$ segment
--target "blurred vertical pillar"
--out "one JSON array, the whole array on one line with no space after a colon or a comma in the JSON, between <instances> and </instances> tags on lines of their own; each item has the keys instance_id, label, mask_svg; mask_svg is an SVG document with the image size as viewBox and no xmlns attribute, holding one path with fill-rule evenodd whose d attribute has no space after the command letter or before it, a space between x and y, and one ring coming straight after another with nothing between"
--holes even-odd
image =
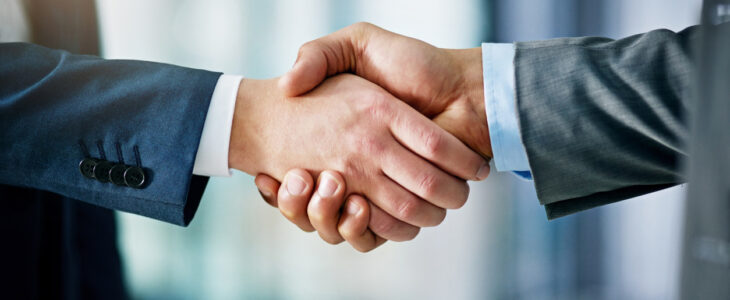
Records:
<instances>
[{"instance_id":1,"label":"blurred vertical pillar","mask_svg":"<svg viewBox=\"0 0 730 300\"><path fill-rule=\"evenodd\" d=\"M501 292L503 297L532 299L551 298L578 298L601 299L604 285L604 267L603 252L605 239L602 222L604 215L601 210L590 211L548 222L536 197L532 183L514 180L512 213L514 217L511 227L514 237L511 244L512 254L505 258L514 266L514 270L502 286L505 290ZM605 0L558 0L540 1L518 0L495 0L493 11L494 42L508 42L545 39L561 37L604 34L603 11L605 7Z\"/></svg>"}]
</instances>

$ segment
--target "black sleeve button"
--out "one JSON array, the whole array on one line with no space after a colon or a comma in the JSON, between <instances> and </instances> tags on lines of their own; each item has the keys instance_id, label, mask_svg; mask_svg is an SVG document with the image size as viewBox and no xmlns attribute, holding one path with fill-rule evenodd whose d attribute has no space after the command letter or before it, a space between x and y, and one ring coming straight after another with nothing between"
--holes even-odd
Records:
<instances>
[{"instance_id":1,"label":"black sleeve button","mask_svg":"<svg viewBox=\"0 0 730 300\"><path fill-rule=\"evenodd\" d=\"M109 182L110 178L109 177L109 172L114 165L114 164L108 161L102 160L97 163L94 169L94 177L99 181L104 183Z\"/></svg>"},{"instance_id":2,"label":"black sleeve button","mask_svg":"<svg viewBox=\"0 0 730 300\"><path fill-rule=\"evenodd\" d=\"M116 164L110 169L109 174L109 178L111 183L122 186L126 186L126 184L124 178L124 174L126 170L129 166L124 164Z\"/></svg>"},{"instance_id":3,"label":"black sleeve button","mask_svg":"<svg viewBox=\"0 0 730 300\"><path fill-rule=\"evenodd\" d=\"M94 169L97 164L98 164L99 160L92 158L84 158L84 159L80 161L79 166L80 173L85 177L87 178L94 179Z\"/></svg>"},{"instance_id":4,"label":"black sleeve button","mask_svg":"<svg viewBox=\"0 0 730 300\"><path fill-rule=\"evenodd\" d=\"M140 188L144 185L145 181L145 174L144 170L140 167L134 166L129 166L124 173L124 180L127 186L134 188Z\"/></svg>"}]
</instances>

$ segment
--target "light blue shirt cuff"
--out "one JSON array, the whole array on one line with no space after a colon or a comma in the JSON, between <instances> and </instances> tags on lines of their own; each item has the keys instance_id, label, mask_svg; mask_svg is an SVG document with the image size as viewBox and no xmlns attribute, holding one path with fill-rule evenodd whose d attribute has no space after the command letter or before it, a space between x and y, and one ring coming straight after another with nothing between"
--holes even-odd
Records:
<instances>
[{"instance_id":1,"label":"light blue shirt cuff","mask_svg":"<svg viewBox=\"0 0 730 300\"><path fill-rule=\"evenodd\" d=\"M525 148L522 142L519 128L515 97L515 77L513 64L515 53L514 45L506 43L482 43L482 50L483 74L484 82L485 107L494 161L497 171L512 171L521 178L531 179L531 173Z\"/></svg>"}]
</instances>

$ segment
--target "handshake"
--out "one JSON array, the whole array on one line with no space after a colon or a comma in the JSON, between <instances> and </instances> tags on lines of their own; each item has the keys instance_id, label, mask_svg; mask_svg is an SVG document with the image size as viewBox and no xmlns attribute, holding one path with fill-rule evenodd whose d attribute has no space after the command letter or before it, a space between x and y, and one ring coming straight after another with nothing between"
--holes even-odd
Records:
<instances>
[{"instance_id":1,"label":"handshake","mask_svg":"<svg viewBox=\"0 0 730 300\"><path fill-rule=\"evenodd\" d=\"M395 34L366 23L359 23L303 45L292 69L282 77L265 80L242 80L239 87L233 121L229 152L229 166L251 174L257 174L255 182L265 200L304 231L317 231L322 239L332 244L346 241L359 251L370 251L388 240L401 241L413 239L423 226L436 226L445 218L446 210L459 208L465 203L470 189L465 180L484 180L489 174L489 159L492 154L485 110L480 48L461 50L440 49L418 40Z\"/></svg>"}]
</instances>

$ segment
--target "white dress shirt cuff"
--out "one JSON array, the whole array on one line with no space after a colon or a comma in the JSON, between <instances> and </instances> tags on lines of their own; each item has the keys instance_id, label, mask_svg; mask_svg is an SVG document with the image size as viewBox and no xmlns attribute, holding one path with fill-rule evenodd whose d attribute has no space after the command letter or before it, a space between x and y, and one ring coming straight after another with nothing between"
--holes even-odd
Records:
<instances>
[{"instance_id":1,"label":"white dress shirt cuff","mask_svg":"<svg viewBox=\"0 0 730 300\"><path fill-rule=\"evenodd\" d=\"M213 92L209 107L204 123L199 145L194 164L193 174L204 176L219 176L228 177L232 175L231 171L228 164L229 145L234 111L239 87L242 76L227 75L223 74L219 79Z\"/></svg>"},{"instance_id":2,"label":"white dress shirt cuff","mask_svg":"<svg viewBox=\"0 0 730 300\"><path fill-rule=\"evenodd\" d=\"M492 149L494 157L495 166L498 171L530 171L525 148L521 140L521 135L519 129L515 97L515 76L513 63L515 55L514 45L506 43L482 43L483 76L484 80L485 107ZM514 172L522 177L525 172Z\"/></svg>"}]
</instances>

